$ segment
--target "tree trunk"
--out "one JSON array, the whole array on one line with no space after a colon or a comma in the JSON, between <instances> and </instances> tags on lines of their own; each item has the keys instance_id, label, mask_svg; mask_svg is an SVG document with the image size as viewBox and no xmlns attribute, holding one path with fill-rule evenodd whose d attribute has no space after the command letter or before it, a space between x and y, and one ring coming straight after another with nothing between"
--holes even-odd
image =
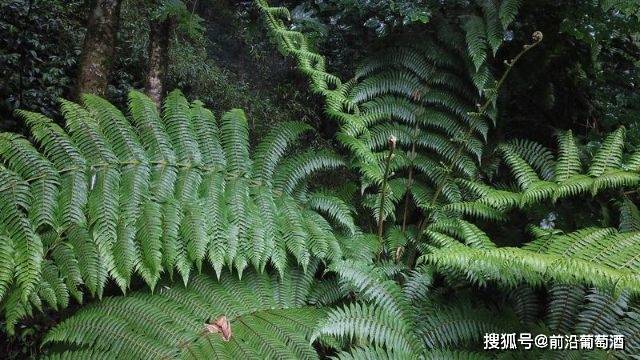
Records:
<instances>
[{"instance_id":1,"label":"tree trunk","mask_svg":"<svg viewBox=\"0 0 640 360\"><path fill-rule=\"evenodd\" d=\"M149 49L148 47L149 59L149 66L146 78L145 91L148 96L160 107L163 96L165 91L164 87L168 66L168 55L170 35L173 25L173 21L169 18L162 21L158 20L152 20L150 26Z\"/></svg>"},{"instance_id":2,"label":"tree trunk","mask_svg":"<svg viewBox=\"0 0 640 360\"><path fill-rule=\"evenodd\" d=\"M78 96L84 93L91 93L103 96L106 92L113 58L114 57L116 40L118 29L121 0L96 0L88 22L87 31L84 41L83 50L80 63L79 75L77 80L76 95Z\"/></svg>"}]
</instances>

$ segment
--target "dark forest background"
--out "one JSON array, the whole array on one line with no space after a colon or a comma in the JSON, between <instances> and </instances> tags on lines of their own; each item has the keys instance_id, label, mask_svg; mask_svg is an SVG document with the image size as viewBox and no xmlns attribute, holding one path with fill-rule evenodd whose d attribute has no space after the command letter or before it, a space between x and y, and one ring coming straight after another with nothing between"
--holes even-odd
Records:
<instances>
[{"instance_id":1,"label":"dark forest background","mask_svg":"<svg viewBox=\"0 0 640 360\"><path fill-rule=\"evenodd\" d=\"M328 139L332 134L332 125L323 116L319 99L310 94L306 80L271 46L250 1L214 1L210 0L170 1L110 0L119 13L110 26L116 34L107 64L108 72L99 92L118 105L123 105L129 88L145 89L148 74L156 67L166 66L166 75L162 77L164 90L180 87L191 98L198 98L218 112L234 107L246 108L257 133L273 122L293 119L306 121L321 129ZM546 39L538 52L525 58L509 79L500 99L501 121L498 132L509 137L523 135L551 146L552 141L545 141L550 129L572 129L584 136L598 135L622 124L630 125L629 135L635 141L639 131L632 122L640 110L640 95L637 91L640 54L638 34L640 24L632 9L624 13L624 7L607 9L592 1L541 1L525 1L512 30L505 34L506 44L496 56L497 62L512 56L536 29L543 32ZM96 5L89 1L1 0L0 5L0 102L1 130L21 131L22 125L12 112L18 108L39 111L56 118L59 98L73 98L79 92L84 40ZM328 56L330 69L348 79L352 75L357 61L375 49L386 46L396 35L417 32L427 26L431 9L426 1L399 1L316 0L283 2L291 10L295 25L310 34L319 52ZM154 62L150 55L152 45L165 42L160 60ZM456 1L451 1L451 11L455 11Z\"/></svg>"}]
</instances>

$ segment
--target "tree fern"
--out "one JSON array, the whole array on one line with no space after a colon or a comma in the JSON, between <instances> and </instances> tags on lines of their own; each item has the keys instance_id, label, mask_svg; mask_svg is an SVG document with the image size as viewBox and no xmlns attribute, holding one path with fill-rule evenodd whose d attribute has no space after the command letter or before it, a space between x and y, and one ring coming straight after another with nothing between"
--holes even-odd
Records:
<instances>
[{"instance_id":1,"label":"tree fern","mask_svg":"<svg viewBox=\"0 0 640 360\"><path fill-rule=\"evenodd\" d=\"M327 151L307 152L282 161L287 147L309 127L295 123L287 123L273 129L258 147L255 163L250 158L247 121L242 110L233 110L223 115L219 124L201 102L189 103L177 90L166 98L161 115L147 97L134 91L130 95L130 120L106 100L90 95L83 96L83 106L63 100L62 109L67 121L68 133L42 115L20 111L41 149L37 149L21 136L7 133L0 135L0 157L5 165L0 170L4 185L0 202L2 257L13 259L3 264L0 274L0 298L12 298L2 304L5 313L15 313L15 306L24 307L26 314L43 299L52 306L67 306L69 294L78 300L82 300L82 285L100 298L108 278L112 278L124 292L138 274L153 289L162 274L176 271L186 284L194 268L199 272L207 260L219 274L223 266L233 267L241 274L249 264L260 270L271 262L284 274L288 252L306 265L312 257L329 259L341 256L340 245L328 220L351 234L357 232L347 206L327 192L324 198L294 196L313 172L342 166L341 158ZM287 218L306 219L292 232ZM10 328L17 319L13 318L7 323Z\"/></svg>"},{"instance_id":2,"label":"tree fern","mask_svg":"<svg viewBox=\"0 0 640 360\"><path fill-rule=\"evenodd\" d=\"M448 285L464 287L470 282L488 287L524 289L523 283L538 286L555 284L571 286L586 284L611 294L638 293L638 269L634 267L635 237L632 233L610 233L606 239L583 234L562 240L558 235L537 233L536 239L523 248L499 247L478 227L462 219L470 217L486 220L504 220L509 210L539 203L637 186L639 157L636 153L623 162L622 149L624 130L618 131L605 140L585 174L576 141L570 132L559 133L559 156L555 160L550 150L529 141L515 141L500 147L500 153L516 179L517 186L496 187L476 180L478 164L490 124L496 118L491 108L504 77L494 86L489 61L500 47L503 33L516 16L521 1L476 1L477 8L460 16L459 27L434 15L432 32L422 43L412 39L411 44L380 53L366 60L351 81L344 83L326 71L324 58L311 50L303 34L290 30L286 25L287 9L269 7L265 1L257 1L271 33L282 51L296 59L300 68L311 79L311 88L325 97L327 113L340 122L339 141L355 156L364 191L373 187L374 194L365 194L363 203L379 224L386 218L399 219L398 205L402 199L412 199L424 215L415 236L405 235L416 231L416 227L406 223L390 227L380 245L398 246L395 261L401 261L403 244L413 242L424 255L418 259L421 271L406 273L407 291L401 292L371 286L372 278L386 287L402 287L369 266L366 271L353 271L361 266L345 262L333 268L344 279L358 279L344 290L354 291L360 300L329 313L330 320L322 324L318 333L341 338L354 347L338 354L338 358L407 358L418 352L426 358L429 347L452 346L478 341L478 333L506 326L481 322L479 316L470 319L459 307L447 309L434 305L434 296L419 295L429 287L433 272L444 274ZM518 321L529 323L536 317L526 313L536 307L532 291L522 290L510 299L518 298L516 316L507 328L513 330ZM405 314L394 306L401 301L390 294L423 300ZM435 338L427 341L416 332L406 332L404 326L413 322L433 327L423 332ZM580 245L580 239L599 238L598 244ZM592 259L579 251L584 247L596 256ZM534 45L542 41L542 33L535 32ZM438 316L441 312L444 328L438 331ZM484 99L488 102L477 111L475 104ZM388 167L384 163L391 151L394 156ZM507 72L522 53L507 63ZM394 139L397 149L391 148L389 139ZM386 176L386 167L392 168L390 178ZM415 320L415 314L423 315L422 321ZM370 287L378 289L372 297ZM472 305L460 305L468 311ZM405 259L411 264L412 253ZM575 351L571 356L584 355ZM471 357L477 354L457 354Z\"/></svg>"},{"instance_id":3,"label":"tree fern","mask_svg":"<svg viewBox=\"0 0 640 360\"><path fill-rule=\"evenodd\" d=\"M311 344L318 339L323 353L342 359L375 358L476 359L518 357L521 353L477 353L484 332L588 333L623 333L631 349L621 353L568 351L555 354L539 351L530 357L627 356L640 345L637 295L640 288L638 210L624 193L619 228L585 228L569 233L532 227L533 240L522 247L500 246L469 217L485 222L509 219L511 209L529 210L531 205L638 186L640 153L624 156L624 128L608 135L588 165L583 163L578 145L570 131L558 134L559 156L533 142L518 139L497 148L516 184L491 184L480 180L487 133L496 120L495 104L500 86L517 59L542 40L540 34L506 65L506 73L495 82L492 67L506 29L515 18L521 1L478 0L460 5L461 17L432 16L432 27L421 40L397 38L398 47L367 57L348 83L327 72L324 57L315 53L303 34L288 28L289 12L258 0L257 4L279 49L293 57L311 82L311 89L325 97L327 114L339 122L338 140L350 153L361 180L343 196L309 185L306 179L315 172L344 166L342 159L332 152L313 149L286 156L288 147L311 128L301 123L283 123L266 134L253 153L249 147L249 126L242 110L226 112L219 121L198 101L190 103L178 92L169 93L160 111L142 93L130 93L130 119L100 97L84 96L82 105L62 101L68 129L64 130L41 115L22 112L40 149L16 134L0 134L0 177L5 184L0 202L0 296L8 328L37 309L66 307L72 299L83 301L85 288L100 298L109 279L125 291L139 275L153 293L136 293L91 304L52 329L44 339L51 358L314 358L319 355ZM346 200L357 198L379 228L378 234L360 232L352 217L360 209ZM203 275L210 264L217 277ZM323 259L325 273L317 272Z\"/></svg>"},{"instance_id":4,"label":"tree fern","mask_svg":"<svg viewBox=\"0 0 640 360\"><path fill-rule=\"evenodd\" d=\"M422 264L401 287L385 275L381 268L370 265L347 262L338 265L333 269L341 275L343 287L356 293L360 301L330 311L325 321L320 323L317 334L346 338L353 347L343 349L336 357L341 359L372 358L496 358L525 355L508 351L503 352L481 353L451 349L478 349L482 333L513 333L524 332L536 334L579 334L610 333L625 334L627 346L624 351L606 351L593 353L594 358L618 357L624 358L637 352L638 336L632 331L638 327L637 307L630 305L629 298L624 292L621 296L613 296L607 292L595 290L586 291L580 286L551 285L558 279L544 282L550 287L544 318L537 318L540 311L539 300L530 288L520 286L506 296L494 293L500 289L491 288L491 299L485 302L477 293L478 289L470 291L458 290L458 295L453 300L450 293L438 294L438 290L431 280L431 266ZM537 350L531 353L532 358L566 358L570 356L585 356L585 352L568 350ZM400 316L392 309L398 301L411 307ZM466 288L464 278L455 279L455 272L450 271L445 274L454 283L458 282ZM501 271L516 273L515 263L511 263ZM407 343L414 342L417 347L407 351ZM456 251L455 247L449 246L448 252ZM478 256L476 262L487 261ZM404 327L413 322L416 326ZM368 290L378 289L367 294Z\"/></svg>"},{"instance_id":5,"label":"tree fern","mask_svg":"<svg viewBox=\"0 0 640 360\"><path fill-rule=\"evenodd\" d=\"M477 175L488 130L495 117L490 108L494 103L500 81L494 81L488 61L498 49L502 41L504 30L514 18L518 3L500 5L493 1L478 1L466 7L457 25L444 16L433 16L430 22L432 30L422 36L423 40L397 38L397 46L366 57L355 73L355 79L344 83L326 71L324 58L312 50L303 34L287 29L288 11L283 8L270 7L266 1L256 1L268 28L281 51L296 58L300 70L309 76L312 90L325 96L327 114L339 122L340 128L337 138L354 156L364 191L363 204L379 225L388 220L401 221L403 233L409 224L406 214L418 208L429 221L441 218L465 216L476 216L486 219L503 219L501 212L484 203L465 201L457 179L474 179ZM393 137L397 146L387 167L388 142ZM541 41L541 36L536 35L533 46ZM507 74L515 60L507 63ZM391 177L385 179L388 167ZM533 47L527 44L524 53ZM404 213L401 219L396 213Z\"/></svg>"},{"instance_id":6,"label":"tree fern","mask_svg":"<svg viewBox=\"0 0 640 360\"><path fill-rule=\"evenodd\" d=\"M330 310L324 320L320 322L315 334L346 339L349 347L338 354L336 358L345 359L372 358L482 358L482 354L471 351L458 351L450 349L479 343L482 332L499 331L511 331L519 325L516 318L496 319L488 308L484 308L465 299L446 304L428 292L433 291L428 269L422 267L413 272L411 278L402 287L383 272L383 267L351 261L336 264L332 269L340 275L340 281L344 290L352 291L356 294L358 301Z\"/></svg>"}]
</instances>

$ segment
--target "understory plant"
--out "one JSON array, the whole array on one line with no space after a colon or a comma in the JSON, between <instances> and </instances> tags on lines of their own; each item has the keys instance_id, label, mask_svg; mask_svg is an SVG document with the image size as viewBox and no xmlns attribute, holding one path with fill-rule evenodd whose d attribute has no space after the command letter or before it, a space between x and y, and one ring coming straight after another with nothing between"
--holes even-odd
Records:
<instances>
[{"instance_id":1,"label":"understory plant","mask_svg":"<svg viewBox=\"0 0 640 360\"><path fill-rule=\"evenodd\" d=\"M154 103L144 95L135 91L130 93L130 117L126 118L118 109L100 97L85 95L83 105L62 101L68 132L41 114L20 111L41 149L36 148L24 137L9 133L0 134L0 155L5 165L0 168L2 179L2 267L0 277L0 298L10 332L17 320L46 305L55 309L67 307L71 298L81 303L86 293L100 298L111 280L125 293L135 276L139 276L153 291L162 274L179 276L186 285L194 269L200 272L205 262L219 275L224 265L235 268L240 278L247 267L263 270L268 264L284 275L290 255L303 269L313 260L342 257L341 236L357 232L346 203L326 190L316 191L307 185L309 175L317 171L335 168L344 164L338 156L328 151L305 151L282 160L287 147L310 128L306 124L291 122L282 124L267 134L250 158L246 117L241 110L228 111L217 123L210 111L197 101L190 103L177 90L167 96L160 116Z\"/></svg>"},{"instance_id":2,"label":"understory plant","mask_svg":"<svg viewBox=\"0 0 640 360\"><path fill-rule=\"evenodd\" d=\"M309 77L311 89L324 98L326 114L340 126L336 138L345 156L317 149L286 151L310 127L293 121L273 128L254 149L250 149L247 121L242 110L231 110L218 119L198 101L189 102L179 91L170 92L160 110L144 94L131 91L128 117L104 99L86 94L80 104L62 101L66 131L39 113L19 112L31 129L32 141L13 133L0 134L1 186L0 207L0 300L8 330L36 310L65 308L72 302L92 300L49 330L41 349L51 359L287 358L390 359L468 359L631 358L640 352L640 213L634 202L640 181L640 150L626 147L624 127L604 136L591 155L571 131L556 131L556 150L521 138L494 145L490 132L498 119L498 94L513 66L544 40L539 32L512 58L497 66L497 53L520 5L517 0L471 2L453 17L434 11L420 41L397 35L397 46L369 55L347 82L327 71L324 57L314 51L303 34L289 27L289 10L255 1L274 42ZM514 349L483 350L485 333L522 333L554 335L624 334L625 349ZM340 167L355 174L358 180L332 190L309 179L316 171L334 171Z\"/></svg>"},{"instance_id":3,"label":"understory plant","mask_svg":"<svg viewBox=\"0 0 640 360\"><path fill-rule=\"evenodd\" d=\"M571 132L558 132L558 154L531 141L517 140L491 148L485 144L494 121L498 92L513 65L543 40L541 32L533 33L533 42L506 62L502 75L495 81L487 63L500 46L500 38L492 36L491 25L506 28L519 2L479 2L472 12L458 18L434 17L435 26L420 40L412 39L399 49L385 49L364 62L352 80L344 82L326 71L324 58L313 51L302 34L286 28L287 9L270 7L265 1L259 1L267 26L282 52L295 58L301 71L309 76L311 88L325 97L327 113L341 124L338 140L353 154L349 164L361 174L362 206L372 212L380 245L379 254L367 264L346 262L334 268L340 279L353 280L359 300L332 311L318 333L351 340L340 357L429 357L432 350L436 357L481 356L514 356L512 352L459 353L455 351L479 349L483 332L594 333L626 334L626 351L527 353L527 356L625 357L638 352L637 292L639 275L637 257L638 238L631 225L637 218L634 205L626 198L638 185L637 151L625 152L625 128L621 128L605 137L593 156L585 156ZM495 239L481 228L495 222L502 224L546 210L555 217L554 207L572 209L575 217L591 208L585 202L601 207L601 212L584 214L591 217L591 226L557 229L547 222L524 224L518 244L508 244L509 239ZM492 167L511 171L515 181L502 174L498 181L490 181ZM599 218L620 210L620 232L610 226L616 222ZM488 301L473 298L488 288L493 292ZM495 166L491 161L492 155L501 159ZM498 312L503 316L481 316ZM454 353L440 354L443 349Z\"/></svg>"}]
</instances>

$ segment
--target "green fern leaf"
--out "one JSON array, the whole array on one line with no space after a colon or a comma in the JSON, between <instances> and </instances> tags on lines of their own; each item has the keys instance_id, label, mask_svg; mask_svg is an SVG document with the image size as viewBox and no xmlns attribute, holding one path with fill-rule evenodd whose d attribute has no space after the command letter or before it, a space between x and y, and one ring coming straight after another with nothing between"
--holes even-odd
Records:
<instances>
[{"instance_id":1,"label":"green fern leaf","mask_svg":"<svg viewBox=\"0 0 640 360\"><path fill-rule=\"evenodd\" d=\"M582 173L581 172L581 165L577 148L574 141L574 138L570 130L566 132L563 132L558 135L559 147L559 156L556 165L556 181L561 182L567 180L570 176Z\"/></svg>"},{"instance_id":2,"label":"green fern leaf","mask_svg":"<svg viewBox=\"0 0 640 360\"><path fill-rule=\"evenodd\" d=\"M301 306L306 298L311 284L307 282L307 277L290 278L285 288L270 285L279 281L271 277L253 273L245 275L244 281L235 280L226 273L223 282L216 282L203 275L194 276L190 287L172 286L163 286L157 294L138 293L124 297L106 299L102 302L85 308L56 326L46 334L45 344L55 344L50 355L51 359L80 357L88 354L110 358L128 358L135 359L192 357L199 358L285 358L316 359L317 354L309 342L314 326L325 316L322 309ZM308 289L298 301L285 305L287 296L278 301L278 293L290 294L295 289ZM229 329L217 333L213 324L229 322ZM59 353L55 350L56 346L72 346L75 349Z\"/></svg>"},{"instance_id":3,"label":"green fern leaf","mask_svg":"<svg viewBox=\"0 0 640 360\"><path fill-rule=\"evenodd\" d=\"M484 20L480 17L472 15L463 22L463 27L466 34L466 41L470 56L472 60L476 70L480 69L481 65L486 61L488 49L486 35L486 26Z\"/></svg>"},{"instance_id":4,"label":"green fern leaf","mask_svg":"<svg viewBox=\"0 0 640 360\"><path fill-rule=\"evenodd\" d=\"M587 173L591 176L600 176L608 169L615 169L619 168L622 162L622 153L624 145L625 130L621 127L609 135L607 137L603 142L600 148L594 157Z\"/></svg>"},{"instance_id":5,"label":"green fern leaf","mask_svg":"<svg viewBox=\"0 0 640 360\"><path fill-rule=\"evenodd\" d=\"M506 28L514 21L521 3L521 0L502 0L500 4L499 16L503 27Z\"/></svg>"}]
</instances>

